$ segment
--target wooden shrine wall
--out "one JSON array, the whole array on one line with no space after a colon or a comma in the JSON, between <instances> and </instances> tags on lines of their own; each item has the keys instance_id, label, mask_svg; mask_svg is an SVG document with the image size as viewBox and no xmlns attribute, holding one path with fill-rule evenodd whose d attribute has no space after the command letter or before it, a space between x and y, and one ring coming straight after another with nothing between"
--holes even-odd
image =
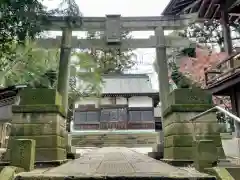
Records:
<instances>
[{"instance_id":1,"label":"wooden shrine wall","mask_svg":"<svg viewBox=\"0 0 240 180\"><path fill-rule=\"evenodd\" d=\"M154 118L153 109L152 107L131 108L123 106L116 106L114 107L110 106L108 107L96 108L92 107L80 108L76 109L74 113L74 129L79 130L98 130L116 129L120 130L133 129L155 129L155 122Z\"/></svg>"}]
</instances>

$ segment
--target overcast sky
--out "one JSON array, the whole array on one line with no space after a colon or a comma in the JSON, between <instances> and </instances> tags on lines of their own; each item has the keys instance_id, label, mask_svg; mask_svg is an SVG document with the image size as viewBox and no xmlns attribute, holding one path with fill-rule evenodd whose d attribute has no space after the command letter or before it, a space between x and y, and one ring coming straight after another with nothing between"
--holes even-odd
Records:
<instances>
[{"instance_id":1,"label":"overcast sky","mask_svg":"<svg viewBox=\"0 0 240 180\"><path fill-rule=\"evenodd\" d=\"M169 2L171 0L75 0L84 16L104 16L107 14L120 14L123 16L159 16ZM151 77L152 82L154 88L157 88L156 80L156 75L153 75L152 63L155 58L155 49L136 49L137 59L140 64L136 69L130 72L137 73L148 73ZM44 0L44 4L50 9L56 8L58 4L59 0ZM150 35L153 35L153 32L133 32L133 36L137 38L146 38ZM60 35L60 33L54 33L54 35Z\"/></svg>"}]
</instances>

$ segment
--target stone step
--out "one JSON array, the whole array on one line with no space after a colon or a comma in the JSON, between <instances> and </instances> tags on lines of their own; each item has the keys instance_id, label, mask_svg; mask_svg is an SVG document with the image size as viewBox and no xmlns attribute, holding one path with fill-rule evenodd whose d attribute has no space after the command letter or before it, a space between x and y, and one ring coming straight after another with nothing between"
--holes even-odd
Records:
<instances>
[{"instance_id":1,"label":"stone step","mask_svg":"<svg viewBox=\"0 0 240 180\"><path fill-rule=\"evenodd\" d=\"M154 145L152 144L116 144L112 143L108 144L104 143L105 144L99 144L101 143L95 144L91 143L91 144L78 145L75 147L80 147L78 148L85 147L100 147L98 148L105 147L126 147L130 148L145 147L151 147Z\"/></svg>"},{"instance_id":2,"label":"stone step","mask_svg":"<svg viewBox=\"0 0 240 180\"><path fill-rule=\"evenodd\" d=\"M160 133L154 132L145 133L147 132L143 133L123 133L119 134L109 133L110 134L106 133L90 134L86 135L87 134L83 134L75 135L77 134L72 135L71 145L73 146L80 147L98 147L117 146L130 147L151 146L157 143L158 138Z\"/></svg>"},{"instance_id":3,"label":"stone step","mask_svg":"<svg viewBox=\"0 0 240 180\"><path fill-rule=\"evenodd\" d=\"M206 174L201 173L192 168L187 167L183 168L175 167L160 161L154 159L142 154L127 148L113 147L106 148L101 148L93 150L91 152L84 154L78 159L73 160L60 166L53 168L46 169L41 171L36 169L36 170L29 172L25 172L17 174L15 179L22 180L31 180L35 179L48 180L65 180L69 179L74 180L90 180L97 179L99 180L108 179L143 180L143 179L154 180L181 180L185 179L210 180L216 180L215 177L210 176Z\"/></svg>"}]
</instances>

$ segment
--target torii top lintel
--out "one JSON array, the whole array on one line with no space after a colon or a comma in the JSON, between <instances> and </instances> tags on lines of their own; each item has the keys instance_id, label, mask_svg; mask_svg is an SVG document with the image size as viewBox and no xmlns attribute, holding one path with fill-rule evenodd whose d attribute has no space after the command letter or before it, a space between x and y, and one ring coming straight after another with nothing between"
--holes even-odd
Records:
<instances>
[{"instance_id":1,"label":"torii top lintel","mask_svg":"<svg viewBox=\"0 0 240 180\"><path fill-rule=\"evenodd\" d=\"M129 31L141 31L152 30L160 26L167 30L177 29L182 28L186 26L190 23L194 23L197 18L196 14L187 14L189 15L169 16L159 16L127 17L123 17L120 15L106 15L106 17L73 17L53 16L49 16L45 19L50 23L46 23L42 24L42 28L45 30L53 30L58 31L64 28L70 28L74 31L105 31L108 26L117 26L113 29L119 28L124 31L124 30Z\"/></svg>"}]
</instances>

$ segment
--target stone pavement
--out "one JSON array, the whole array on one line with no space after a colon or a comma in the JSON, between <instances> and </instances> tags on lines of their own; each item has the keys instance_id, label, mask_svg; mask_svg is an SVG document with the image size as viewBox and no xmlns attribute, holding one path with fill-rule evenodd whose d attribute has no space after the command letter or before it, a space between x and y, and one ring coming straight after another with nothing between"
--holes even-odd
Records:
<instances>
[{"instance_id":1,"label":"stone pavement","mask_svg":"<svg viewBox=\"0 0 240 180\"><path fill-rule=\"evenodd\" d=\"M72 179L94 179L92 178L103 179L109 178L118 179L124 177L123 179L140 179L144 177L149 179L153 179L158 178L159 180L168 179L168 180L175 179L185 179L183 180L192 179L206 179L213 180L216 178L209 177L205 174L200 173L192 168L184 168L174 167L165 163L158 161L147 156L127 148L121 147L106 147L92 150L83 154L83 156L78 159L69 162L60 166L53 168L45 169L41 170L37 169L31 172L26 172L18 174L17 179L25 180L36 179L46 180L53 179L61 180Z\"/></svg>"}]
</instances>

